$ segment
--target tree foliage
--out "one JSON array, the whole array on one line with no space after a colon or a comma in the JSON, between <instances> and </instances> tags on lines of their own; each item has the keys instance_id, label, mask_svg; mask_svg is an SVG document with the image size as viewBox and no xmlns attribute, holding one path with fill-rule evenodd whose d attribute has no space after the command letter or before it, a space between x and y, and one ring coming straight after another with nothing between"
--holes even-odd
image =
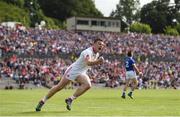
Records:
<instances>
[{"instance_id":1,"label":"tree foliage","mask_svg":"<svg viewBox=\"0 0 180 117\"><path fill-rule=\"evenodd\" d=\"M137 23L135 23L130 26L130 30L131 32L142 33L150 34L151 32L151 27L149 25L136 22Z\"/></svg>"},{"instance_id":2,"label":"tree foliage","mask_svg":"<svg viewBox=\"0 0 180 117\"><path fill-rule=\"evenodd\" d=\"M177 28L172 28L171 26L167 26L164 31L165 33L165 34L174 36L178 36L179 34L177 30L175 29Z\"/></svg>"},{"instance_id":3,"label":"tree foliage","mask_svg":"<svg viewBox=\"0 0 180 117\"><path fill-rule=\"evenodd\" d=\"M130 24L134 21L137 21L139 12L139 4L140 4L139 0L120 0L118 5L116 6L116 10L114 11L112 11L111 16L113 17L117 17L122 19L129 24Z\"/></svg>"},{"instance_id":4,"label":"tree foliage","mask_svg":"<svg viewBox=\"0 0 180 117\"><path fill-rule=\"evenodd\" d=\"M176 25L174 21L175 19L178 23L180 20L180 14L179 10L175 7L174 6L176 5L170 4L170 0L160 0L158 1L153 1L150 3L146 5L145 4L141 10L141 22L144 23L149 24L152 28L152 32L155 33L163 33L166 26L172 26Z\"/></svg>"},{"instance_id":5,"label":"tree foliage","mask_svg":"<svg viewBox=\"0 0 180 117\"><path fill-rule=\"evenodd\" d=\"M28 11L26 11L13 5L10 5L4 2L0 1L0 22L9 21L13 21L20 22L26 26L29 26L30 24L30 19L28 13L29 15Z\"/></svg>"},{"instance_id":6,"label":"tree foliage","mask_svg":"<svg viewBox=\"0 0 180 117\"><path fill-rule=\"evenodd\" d=\"M103 16L101 12L96 9L95 6L94 2L91 0L39 0L39 3L45 14L46 15L50 17L52 17L60 20L63 21L67 18L73 16L92 16L96 17L99 16Z\"/></svg>"},{"instance_id":7,"label":"tree foliage","mask_svg":"<svg viewBox=\"0 0 180 117\"><path fill-rule=\"evenodd\" d=\"M180 35L180 24L179 24L175 26L175 28L178 32Z\"/></svg>"},{"instance_id":8,"label":"tree foliage","mask_svg":"<svg viewBox=\"0 0 180 117\"><path fill-rule=\"evenodd\" d=\"M95 6L94 2L91 0L0 0L0 1L8 3L10 5L19 6L17 7L21 8L28 13L30 21L30 26L35 26L36 22L37 23L39 24L42 20L46 21L48 27L57 27L54 25L58 25L61 26L65 23L63 23L66 19L67 18L73 16L91 16L96 17L100 16L101 17L103 16L101 12L96 9ZM14 22L15 21L18 19L14 18ZM1 12L4 14L5 14L5 12ZM20 16L23 17L23 16L24 15ZM11 15L10 13L9 15ZM3 19L5 19L4 17Z\"/></svg>"}]
</instances>

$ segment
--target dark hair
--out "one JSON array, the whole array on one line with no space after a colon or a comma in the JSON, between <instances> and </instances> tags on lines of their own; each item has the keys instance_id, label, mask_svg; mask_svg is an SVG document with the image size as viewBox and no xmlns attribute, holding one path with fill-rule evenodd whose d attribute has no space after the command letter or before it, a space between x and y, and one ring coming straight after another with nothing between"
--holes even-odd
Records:
<instances>
[{"instance_id":1,"label":"dark hair","mask_svg":"<svg viewBox=\"0 0 180 117\"><path fill-rule=\"evenodd\" d=\"M128 57L132 57L132 51L128 51L127 55Z\"/></svg>"},{"instance_id":2,"label":"dark hair","mask_svg":"<svg viewBox=\"0 0 180 117\"><path fill-rule=\"evenodd\" d=\"M94 43L98 42L99 41L104 41L102 39L98 38L97 37L94 41Z\"/></svg>"}]
</instances>

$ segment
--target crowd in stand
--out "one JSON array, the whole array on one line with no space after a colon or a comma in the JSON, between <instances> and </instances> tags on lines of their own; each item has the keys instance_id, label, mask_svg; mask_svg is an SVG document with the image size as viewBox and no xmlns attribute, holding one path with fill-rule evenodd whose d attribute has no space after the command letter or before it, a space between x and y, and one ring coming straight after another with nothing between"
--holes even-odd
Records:
<instances>
[{"instance_id":1,"label":"crowd in stand","mask_svg":"<svg viewBox=\"0 0 180 117\"><path fill-rule=\"evenodd\" d=\"M51 59L23 58L17 58L14 56L9 59L5 59L5 60L0 62L0 65L1 77L4 77L11 78L17 81L17 83L29 83L30 81L34 83L34 85L47 85L51 83L56 84L61 78L68 65L69 65L73 62L70 60L66 60L66 61L60 58ZM157 63L153 62L149 63L146 61L147 62L142 62L137 64L140 69L144 74L144 76L140 78L139 79L139 87L144 88L148 88L167 87L171 86L172 81L176 80L176 82L179 82L180 74L180 63L170 62L161 62ZM89 75L93 83L98 84L102 83L107 87L116 87L122 84L125 79L125 70L123 65L123 61L121 60L110 61L106 60L104 64L96 67L90 71L89 70Z\"/></svg>"},{"instance_id":2,"label":"crowd in stand","mask_svg":"<svg viewBox=\"0 0 180 117\"><path fill-rule=\"evenodd\" d=\"M25 31L19 30L14 30L6 28L1 27L0 30L0 40L1 38L0 45L1 51L6 54L11 52L15 52L19 54L25 54L32 55L36 53L39 54L57 54L66 53L64 54L71 53L79 53L84 49L90 46L90 45L93 41L94 38L99 37L103 39L106 43L107 47L104 51L105 54L121 54L125 53L128 49L133 49L138 55L142 55L146 56L148 55L167 58L172 58L172 60L180 60L180 56L178 56L180 53L180 41L179 37L166 36L160 35L156 35L134 34L133 33L127 34L123 34L119 35L118 33L96 32L81 32L79 33L71 32L63 30L46 30L30 29Z\"/></svg>"},{"instance_id":3,"label":"crowd in stand","mask_svg":"<svg viewBox=\"0 0 180 117\"><path fill-rule=\"evenodd\" d=\"M135 57L137 60L137 64L140 69L144 74L142 78L139 78L139 88L147 88L168 87L177 83L180 79L180 41L180 37L176 37L160 35L156 35L134 34L133 33L127 34L123 34L103 32L80 32L76 33L63 30L52 30L42 29L44 30L34 29L23 30L4 28L6 27L0 27L0 57L4 58L0 62L0 77L9 77L15 80L19 83L28 83L32 81L35 85L45 85L49 84L53 82L55 84L59 81L67 67L75 60L77 56L71 56L71 59L65 59L55 56L61 54L71 54L73 53L77 55L84 49L90 46L93 41L97 36L103 39L107 45L103 52L104 54L108 54L108 57L103 65L97 66L88 73L91 78L93 83L98 84L102 83L108 87L116 87L122 84L125 78L125 72L123 60L118 58L110 59L114 54L120 56L126 53L130 49L134 51L136 56ZM39 58L34 58L33 55L51 55L54 57L41 59ZM149 57L160 57L163 59L160 61L153 61ZM146 57L146 61L141 61L138 57L142 55ZM21 55L28 55L33 56L30 58L22 58ZM15 55L8 57L5 56L11 53Z\"/></svg>"}]
</instances>

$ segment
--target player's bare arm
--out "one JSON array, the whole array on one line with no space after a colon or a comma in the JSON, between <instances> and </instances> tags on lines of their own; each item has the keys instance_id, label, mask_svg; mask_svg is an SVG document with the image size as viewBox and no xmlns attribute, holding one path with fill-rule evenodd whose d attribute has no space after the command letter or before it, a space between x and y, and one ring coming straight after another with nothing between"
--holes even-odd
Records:
<instances>
[{"instance_id":1,"label":"player's bare arm","mask_svg":"<svg viewBox=\"0 0 180 117\"><path fill-rule=\"evenodd\" d=\"M137 68L136 64L133 64L134 69L135 69L137 74L140 75L142 75L142 72Z\"/></svg>"}]
</instances>

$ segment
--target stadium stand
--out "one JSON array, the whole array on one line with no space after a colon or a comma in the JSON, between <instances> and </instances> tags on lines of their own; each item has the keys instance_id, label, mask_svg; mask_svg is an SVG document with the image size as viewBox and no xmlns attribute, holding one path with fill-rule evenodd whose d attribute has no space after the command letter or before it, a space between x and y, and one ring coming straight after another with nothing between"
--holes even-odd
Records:
<instances>
[{"instance_id":1,"label":"stadium stand","mask_svg":"<svg viewBox=\"0 0 180 117\"><path fill-rule=\"evenodd\" d=\"M105 32L74 32L63 30L31 29L24 30L16 29L12 29L0 26L0 55L1 59L0 64L0 82L5 82L1 80L8 79L12 79L8 81L16 81L20 89L21 88L30 84L34 84L28 87L40 87L42 86L49 87L58 82L68 65L70 65L78 56L81 51L89 46L97 36L98 37L102 38L105 42L107 46L103 51L103 55L107 61L101 66L96 66L96 69L90 72L89 73L94 84L104 84L101 86L112 87L116 87L122 84L125 78L125 71L123 67L123 63L125 54L129 49L134 50L135 54L135 58L137 59L137 64L144 74L143 78L139 78L139 88L157 88L161 87L165 88L172 87L176 88L179 84L180 80L180 37L169 36L159 35L152 35L129 33L131 34L124 34Z\"/></svg>"}]
</instances>

